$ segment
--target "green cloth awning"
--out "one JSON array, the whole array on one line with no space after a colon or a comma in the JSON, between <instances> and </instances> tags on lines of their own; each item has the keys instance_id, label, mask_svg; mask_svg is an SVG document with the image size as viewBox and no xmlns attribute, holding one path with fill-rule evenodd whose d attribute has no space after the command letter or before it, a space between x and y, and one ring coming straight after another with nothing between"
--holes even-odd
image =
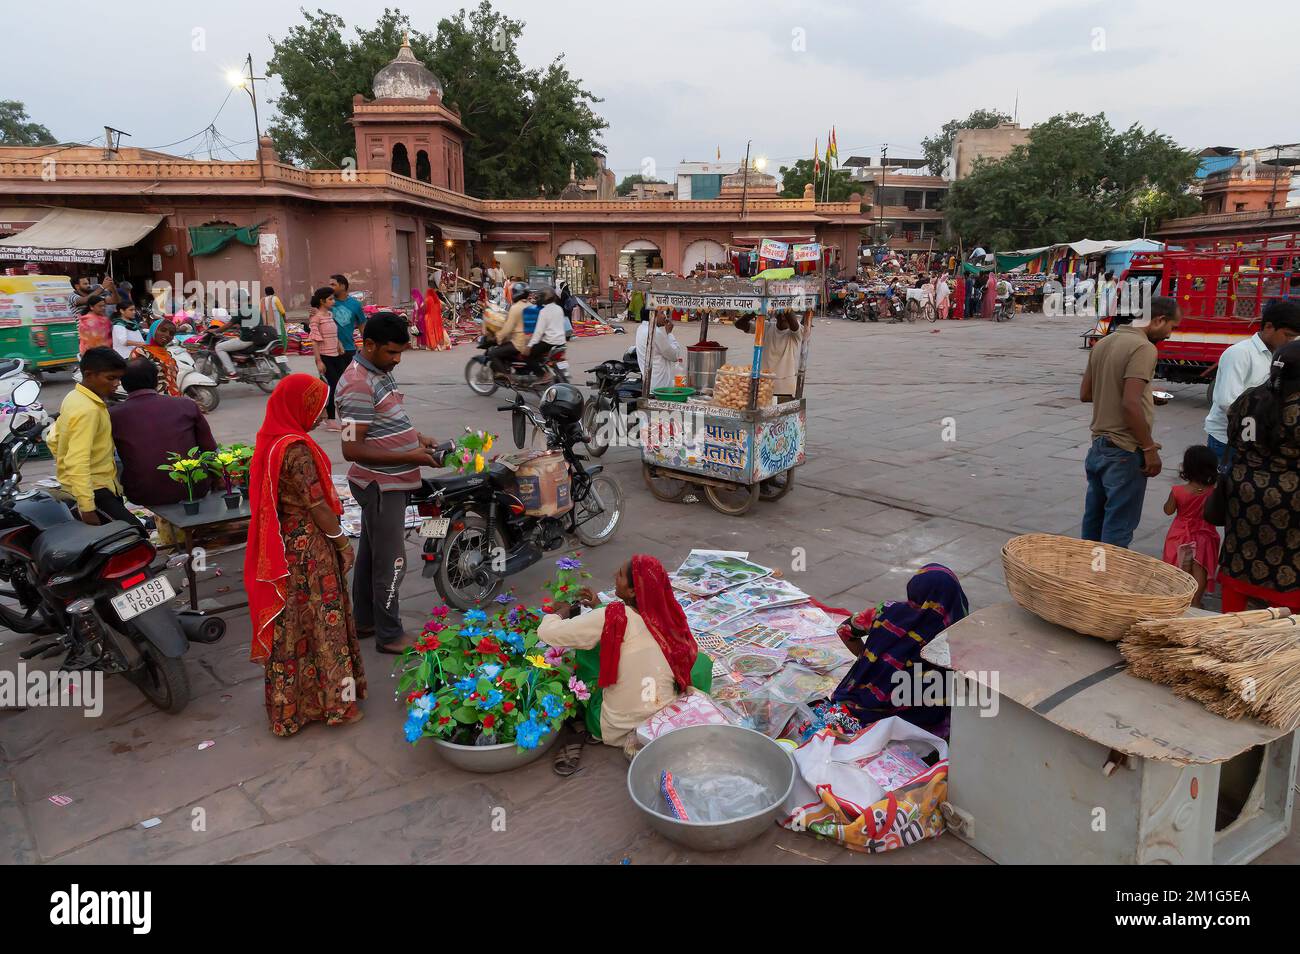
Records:
<instances>
[{"instance_id":1,"label":"green cloth awning","mask_svg":"<svg viewBox=\"0 0 1300 954\"><path fill-rule=\"evenodd\" d=\"M259 225L243 227L223 226L201 226L189 228L191 255L196 257L214 254L222 250L233 241L252 247L258 244Z\"/></svg>"}]
</instances>

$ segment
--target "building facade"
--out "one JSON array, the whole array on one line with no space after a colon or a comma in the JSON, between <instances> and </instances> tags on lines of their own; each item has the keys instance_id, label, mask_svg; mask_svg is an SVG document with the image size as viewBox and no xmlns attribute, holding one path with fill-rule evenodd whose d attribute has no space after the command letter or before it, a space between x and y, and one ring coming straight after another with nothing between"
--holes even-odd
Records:
<instances>
[{"instance_id":1,"label":"building facade","mask_svg":"<svg viewBox=\"0 0 1300 954\"><path fill-rule=\"evenodd\" d=\"M969 175L978 159L997 160L1007 157L1017 146L1029 144L1030 130L1011 122L1003 122L991 128L964 128L956 131L947 170L934 170L944 174L956 181Z\"/></svg>"},{"instance_id":2,"label":"building facade","mask_svg":"<svg viewBox=\"0 0 1300 954\"><path fill-rule=\"evenodd\" d=\"M778 197L771 178L755 174L738 190L734 165L729 190L720 179L716 197L641 200L599 196L612 187L613 174L602 166L594 196L579 188L570 199L483 200L464 194L463 129L458 113L442 103L442 85L404 46L374 80L375 99L355 98L352 121L357 141L358 168L313 171L282 162L265 136L254 160L228 162L196 160L139 151L42 147L0 147L0 222L19 234L54 208L93 210L102 216L107 236L115 213L147 213L159 218L157 227L130 246L109 245L99 274L110 269L137 284L239 282L273 286L294 315L305 314L312 292L336 273L344 273L367 301L383 306L404 305L440 263L466 274L473 263L500 262L508 274L523 276L529 266L563 266L583 272L587 293L603 294L609 277L657 268L682 273L722 261L726 248L754 246L764 238L821 242L837 249L840 262L852 263L871 211L859 200L820 204L810 193L795 199ZM0 268L17 263L0 249Z\"/></svg>"}]
</instances>

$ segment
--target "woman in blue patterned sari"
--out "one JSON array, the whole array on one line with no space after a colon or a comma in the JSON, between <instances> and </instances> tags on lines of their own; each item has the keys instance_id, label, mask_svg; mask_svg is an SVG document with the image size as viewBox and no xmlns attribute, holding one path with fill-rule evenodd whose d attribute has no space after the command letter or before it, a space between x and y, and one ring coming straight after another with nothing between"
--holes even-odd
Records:
<instances>
[{"instance_id":1,"label":"woman in blue patterned sari","mask_svg":"<svg viewBox=\"0 0 1300 954\"><path fill-rule=\"evenodd\" d=\"M927 672L943 672L921 660L921 650L944 629L968 615L968 601L954 572L939 564L927 564L908 581L906 601L888 601L852 617L839 627L839 636L859 658L831 696L831 704L841 704L864 725L894 715L927 729L945 728L949 706L921 704L897 707L891 698L904 673L911 687L928 685L935 677L925 678Z\"/></svg>"}]
</instances>

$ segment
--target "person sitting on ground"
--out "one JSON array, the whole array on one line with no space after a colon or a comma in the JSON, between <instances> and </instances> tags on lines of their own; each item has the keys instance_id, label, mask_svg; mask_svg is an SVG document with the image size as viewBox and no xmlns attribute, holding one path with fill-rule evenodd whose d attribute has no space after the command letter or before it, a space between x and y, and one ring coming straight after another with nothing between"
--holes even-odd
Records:
<instances>
[{"instance_id":1,"label":"person sitting on ground","mask_svg":"<svg viewBox=\"0 0 1300 954\"><path fill-rule=\"evenodd\" d=\"M633 742L636 727L691 686L706 692L711 688L712 660L699 649L661 563L651 556L637 555L616 570L614 586L618 601L579 616L577 607L560 601L541 621L537 637L547 645L578 650L576 675L592 692L586 706L586 726L592 736L610 746ZM589 588L583 588L577 602L595 608L598 600Z\"/></svg>"},{"instance_id":2,"label":"person sitting on ground","mask_svg":"<svg viewBox=\"0 0 1300 954\"><path fill-rule=\"evenodd\" d=\"M141 345L133 349L129 356L129 360L144 359L153 364L157 370L157 378L156 389L159 394L180 398L181 394L178 385L178 364L167 348L175 337L176 327L169 319L156 319L150 327L149 334Z\"/></svg>"},{"instance_id":3,"label":"person sitting on ground","mask_svg":"<svg viewBox=\"0 0 1300 954\"><path fill-rule=\"evenodd\" d=\"M189 498L186 486L158 468L169 460L168 452L185 453L193 447L202 452L215 451L217 446L205 416L194 401L187 397L169 396L159 392L160 376L156 365L150 358L137 358L128 362L121 383L128 396L109 410L113 442L122 461L121 480L125 496L133 503L148 508L183 502ZM157 520L160 538L164 544L179 541L181 535L163 520ZM205 478L194 487L195 499L207 493L210 482Z\"/></svg>"},{"instance_id":4,"label":"person sitting on ground","mask_svg":"<svg viewBox=\"0 0 1300 954\"><path fill-rule=\"evenodd\" d=\"M894 715L946 738L947 705L928 706L913 698L914 705L899 705L895 691L902 679L910 693L927 682L925 674L934 668L921 659L921 650L937 635L969 614L969 604L956 574L941 564L927 564L908 581L905 601L887 601L849 618L837 631L842 641L858 658L829 699L831 705L841 704L864 725Z\"/></svg>"},{"instance_id":5,"label":"person sitting on ground","mask_svg":"<svg viewBox=\"0 0 1300 954\"><path fill-rule=\"evenodd\" d=\"M549 377L549 372L544 370L544 364L551 351L564 346L567 340L564 313L559 304L559 298L554 290L547 288L539 293L539 303L541 307L534 330L529 340L528 363L531 371L536 375Z\"/></svg>"},{"instance_id":6,"label":"person sitting on ground","mask_svg":"<svg viewBox=\"0 0 1300 954\"><path fill-rule=\"evenodd\" d=\"M799 318L795 313L789 312L777 315L773 323L766 331L763 342L762 370L773 375L773 394L780 396L793 396L797 386L800 352L803 332ZM751 312L736 320L735 327L747 334L753 334L754 316Z\"/></svg>"},{"instance_id":7,"label":"person sitting on ground","mask_svg":"<svg viewBox=\"0 0 1300 954\"><path fill-rule=\"evenodd\" d=\"M94 347L83 353L80 362L81 380L63 400L58 420L45 438L56 462L56 476L63 490L73 498L81 520L93 526L120 519L138 526L140 521L125 506L115 463L112 427L106 402L116 391L126 370L126 361L110 347Z\"/></svg>"}]
</instances>

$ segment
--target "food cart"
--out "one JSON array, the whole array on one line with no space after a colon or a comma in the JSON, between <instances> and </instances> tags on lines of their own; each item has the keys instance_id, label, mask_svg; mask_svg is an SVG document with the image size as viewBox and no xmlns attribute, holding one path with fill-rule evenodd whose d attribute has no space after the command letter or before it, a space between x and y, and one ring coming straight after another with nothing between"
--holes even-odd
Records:
<instances>
[{"instance_id":1,"label":"food cart","mask_svg":"<svg viewBox=\"0 0 1300 954\"><path fill-rule=\"evenodd\" d=\"M71 311L70 298L73 290L68 276L46 275L21 275L17 276L0 276L0 358L21 360L28 371L53 371L76 365L79 359L79 333L77 316Z\"/></svg>"},{"instance_id":2,"label":"food cart","mask_svg":"<svg viewBox=\"0 0 1300 954\"><path fill-rule=\"evenodd\" d=\"M681 501L692 489L700 488L711 506L722 514L742 516L759 500L778 500L793 486L793 469L805 462L806 408L803 391L813 318L821 288L821 278L740 280L727 278L692 280L664 277L655 280L648 294L650 310L682 310L701 319L700 343L707 341L709 321L722 315L755 314L752 359L749 363L747 397L724 407L708 386L682 400L667 400L650 394L648 374L643 397L639 403L643 477L651 493L660 500ZM801 333L798 373L794 394L775 401L759 399L771 386L762 384L764 337L776 332L769 326L779 314L797 314Z\"/></svg>"}]
</instances>

